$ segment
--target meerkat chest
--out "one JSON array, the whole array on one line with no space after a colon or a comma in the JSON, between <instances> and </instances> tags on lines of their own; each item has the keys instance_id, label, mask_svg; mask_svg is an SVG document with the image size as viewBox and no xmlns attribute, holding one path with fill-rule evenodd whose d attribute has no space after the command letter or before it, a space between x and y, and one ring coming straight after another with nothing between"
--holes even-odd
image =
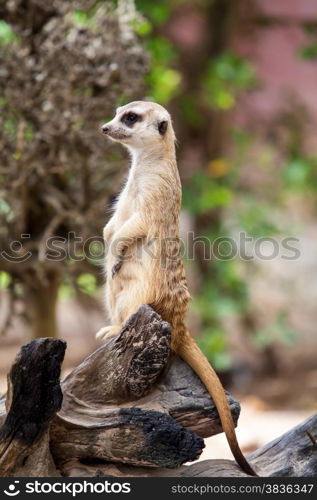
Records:
<instances>
[{"instance_id":1,"label":"meerkat chest","mask_svg":"<svg viewBox=\"0 0 317 500\"><path fill-rule=\"evenodd\" d=\"M115 210L115 221L118 230L122 224L132 216L139 208L139 201L133 189L126 187L121 193L117 202Z\"/></svg>"}]
</instances>

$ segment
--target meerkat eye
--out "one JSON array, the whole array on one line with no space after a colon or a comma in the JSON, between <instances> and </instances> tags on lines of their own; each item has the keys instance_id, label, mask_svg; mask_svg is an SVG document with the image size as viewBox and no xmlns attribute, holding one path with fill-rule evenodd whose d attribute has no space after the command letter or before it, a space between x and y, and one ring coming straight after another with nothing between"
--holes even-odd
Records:
<instances>
[{"instance_id":1,"label":"meerkat eye","mask_svg":"<svg viewBox=\"0 0 317 500\"><path fill-rule=\"evenodd\" d=\"M123 116L122 121L124 123L129 126L133 125L134 123L140 119L139 115L136 115L138 114L131 112L129 112Z\"/></svg>"}]
</instances>

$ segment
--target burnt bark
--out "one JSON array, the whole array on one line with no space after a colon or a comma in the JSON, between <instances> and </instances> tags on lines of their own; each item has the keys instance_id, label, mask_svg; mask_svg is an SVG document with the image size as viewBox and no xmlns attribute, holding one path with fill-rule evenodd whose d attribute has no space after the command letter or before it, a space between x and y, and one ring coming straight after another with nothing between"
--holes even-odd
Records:
<instances>
[{"instance_id":1,"label":"burnt bark","mask_svg":"<svg viewBox=\"0 0 317 500\"><path fill-rule=\"evenodd\" d=\"M316 414L276 439L247 456L248 460L255 468L259 476L264 477L316 477L317 473L317 414ZM184 465L174 470L163 468L151 469L143 467L136 467L114 464L93 464L73 463L65 473L68 477L77 476L93 476L108 475L116 477L204 477L245 477L246 475L233 460L204 460L188 466Z\"/></svg>"},{"instance_id":2,"label":"burnt bark","mask_svg":"<svg viewBox=\"0 0 317 500\"><path fill-rule=\"evenodd\" d=\"M18 354L8 377L8 391L4 409L4 400L2 400L0 414L4 423L0 430L0 476L18 475L22 468L26 475L32 476L49 474L53 466L48 449L49 441L48 437L49 425L62 403L62 394L59 381L61 364L63 360L66 347L65 341L45 338L34 341L21 348Z\"/></svg>"}]
</instances>

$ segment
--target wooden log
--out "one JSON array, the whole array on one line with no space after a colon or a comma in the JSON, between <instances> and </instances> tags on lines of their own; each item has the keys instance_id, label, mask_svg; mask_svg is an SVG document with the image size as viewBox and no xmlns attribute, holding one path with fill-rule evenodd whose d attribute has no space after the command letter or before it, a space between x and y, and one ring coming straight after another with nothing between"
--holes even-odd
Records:
<instances>
[{"instance_id":1,"label":"wooden log","mask_svg":"<svg viewBox=\"0 0 317 500\"><path fill-rule=\"evenodd\" d=\"M204 445L201 437L221 432L218 415L212 401L198 378L186 364L170 354L170 328L149 306L142 306L128 321L118 338L112 340L92 354L63 381L64 403L56 417L62 398L59 384L60 366L64 356L65 343L55 339L39 339L22 348L9 374L7 399L0 399L0 470L0 476L58 476L57 466L67 476L133 476L209 477L246 476L234 461L226 460L208 460L185 466L180 464L198 457ZM317 414L302 424L247 457L261 476L311 477L317 475ZM239 404L228 395L233 417L237 423L240 409ZM49 439L54 459L53 463L49 449Z\"/></svg>"},{"instance_id":2,"label":"wooden log","mask_svg":"<svg viewBox=\"0 0 317 500\"><path fill-rule=\"evenodd\" d=\"M8 391L5 403L6 407L6 415L2 399L1 409L3 424L0 430L0 476L42 476L49 475L56 470L51 458L49 450L49 438L48 433L50 422L62 404L62 394L59 381L61 364L63 360L66 347L65 341L47 338L36 340L21 348L11 369L8 379Z\"/></svg>"},{"instance_id":3,"label":"wooden log","mask_svg":"<svg viewBox=\"0 0 317 500\"><path fill-rule=\"evenodd\" d=\"M303 476L308 477L317 477L317 413L302 423L258 450L249 455L251 462L255 461L265 477L266 476L299 477Z\"/></svg>"},{"instance_id":4,"label":"wooden log","mask_svg":"<svg viewBox=\"0 0 317 500\"><path fill-rule=\"evenodd\" d=\"M302 423L271 442L248 455L248 459L255 467L259 475L263 477L317 477L317 414ZM68 477L77 476L87 477L104 475L116 477L200 477L243 477L247 475L232 460L204 460L188 466L182 466L174 470L163 468L152 469L141 467L133 467L121 464L92 464L72 463L64 472Z\"/></svg>"},{"instance_id":5,"label":"wooden log","mask_svg":"<svg viewBox=\"0 0 317 500\"><path fill-rule=\"evenodd\" d=\"M199 379L185 363L178 358L171 359L170 345L171 329L149 306L142 306L129 320L117 338L104 345L91 355L68 376L62 384L64 398L62 408L54 420L51 430L51 448L56 465L63 471L76 462L115 462L138 466L143 465L150 467L176 467L199 456L204 446L202 438L222 431L218 414L212 401ZM240 406L232 397L228 396L234 420L238 419Z\"/></svg>"}]
</instances>

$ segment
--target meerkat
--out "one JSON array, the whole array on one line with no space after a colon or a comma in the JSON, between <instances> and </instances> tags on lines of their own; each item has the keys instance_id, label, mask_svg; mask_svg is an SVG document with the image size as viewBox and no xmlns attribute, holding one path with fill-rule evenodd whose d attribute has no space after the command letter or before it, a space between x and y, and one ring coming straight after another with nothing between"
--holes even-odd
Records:
<instances>
[{"instance_id":1,"label":"meerkat","mask_svg":"<svg viewBox=\"0 0 317 500\"><path fill-rule=\"evenodd\" d=\"M185 315L188 308L190 298L184 268L180 254L179 223L182 189L176 161L175 148L175 136L170 115L162 106L152 102L137 101L118 108L114 118L102 126L102 132L112 140L122 144L129 150L132 160L127 180L115 204L113 214L103 231L103 235L107 251L105 267L106 273L105 302L112 326L102 328L96 336L104 340L118 335L124 323L141 305L148 304L166 321L170 323L172 328L171 349L191 366L204 384L215 404L232 453L240 467L249 475L257 475L241 452L235 433L235 428L225 392L217 375L185 327Z\"/></svg>"}]
</instances>

